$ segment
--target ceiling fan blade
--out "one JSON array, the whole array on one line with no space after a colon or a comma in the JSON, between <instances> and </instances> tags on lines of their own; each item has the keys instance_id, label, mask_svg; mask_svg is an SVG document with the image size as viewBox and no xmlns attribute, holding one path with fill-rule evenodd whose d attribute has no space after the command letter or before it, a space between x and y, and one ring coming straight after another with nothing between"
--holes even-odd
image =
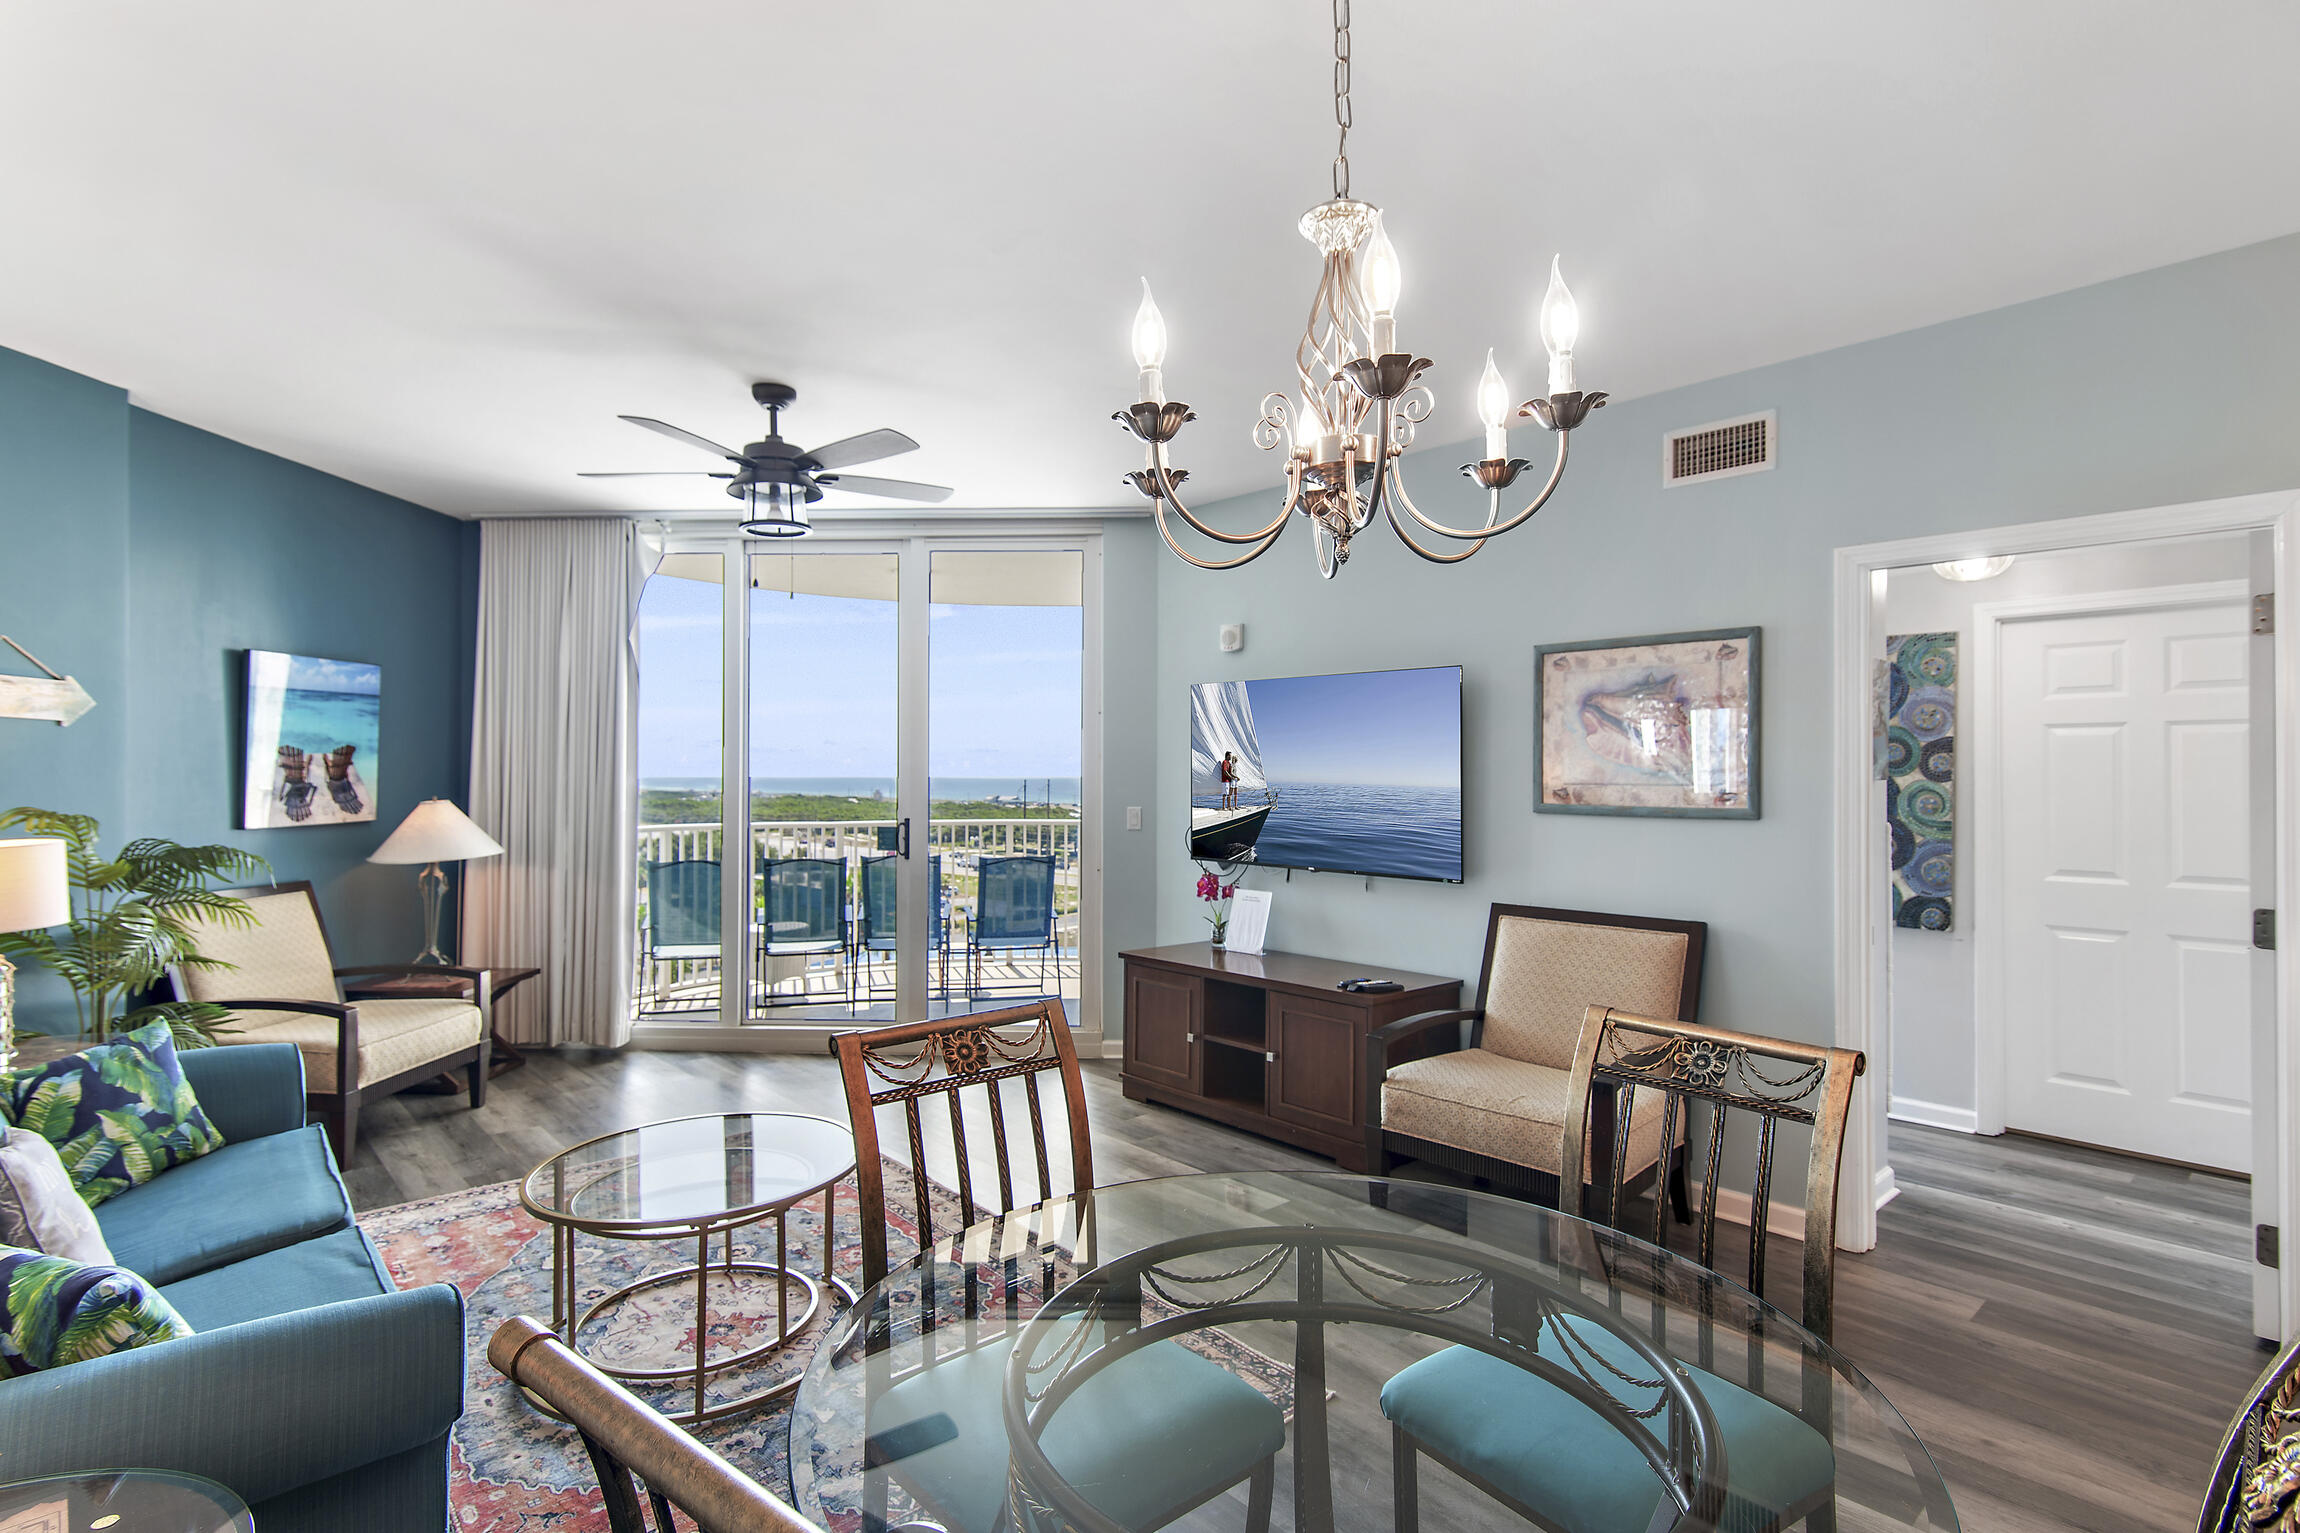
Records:
<instances>
[{"instance_id":1,"label":"ceiling fan blade","mask_svg":"<svg viewBox=\"0 0 2300 1533\"><path fill-rule=\"evenodd\" d=\"M744 461L740 453L695 434L656 419L625 414L618 417L633 424L737 462Z\"/></svg>"},{"instance_id":2,"label":"ceiling fan blade","mask_svg":"<svg viewBox=\"0 0 2300 1533\"><path fill-rule=\"evenodd\" d=\"M667 471L578 471L577 477L598 478L621 477L707 477L730 480L735 477L733 473L720 471Z\"/></svg>"},{"instance_id":3,"label":"ceiling fan blade","mask_svg":"<svg viewBox=\"0 0 2300 1533\"><path fill-rule=\"evenodd\" d=\"M868 495L932 503L948 500L955 493L951 487L857 475L823 474L815 476L816 482L826 488Z\"/></svg>"},{"instance_id":4,"label":"ceiling fan blade","mask_svg":"<svg viewBox=\"0 0 2300 1533\"><path fill-rule=\"evenodd\" d=\"M877 460L915 450L919 444L901 432L884 428L839 440L810 450L805 455L821 469L827 470Z\"/></svg>"}]
</instances>

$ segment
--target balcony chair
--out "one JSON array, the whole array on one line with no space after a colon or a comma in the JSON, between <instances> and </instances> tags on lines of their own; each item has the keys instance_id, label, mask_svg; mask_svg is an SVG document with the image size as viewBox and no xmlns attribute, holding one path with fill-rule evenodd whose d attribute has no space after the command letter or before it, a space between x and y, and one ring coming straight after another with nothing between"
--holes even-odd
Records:
<instances>
[{"instance_id":1,"label":"balcony chair","mask_svg":"<svg viewBox=\"0 0 2300 1533\"><path fill-rule=\"evenodd\" d=\"M847 865L842 859L766 858L761 860L764 908L760 950L764 1005L807 1005L815 1000L808 982L812 957L832 954L850 1005L854 997L847 899ZM773 987L789 975L775 972L777 959L800 959L795 975L802 983L797 996L777 996Z\"/></svg>"},{"instance_id":2,"label":"balcony chair","mask_svg":"<svg viewBox=\"0 0 2300 1533\"><path fill-rule=\"evenodd\" d=\"M862 1279L875 1286L888 1275L888 1205L875 1112L900 1105L910 1145L921 1145L922 1101L947 1097L963 1229L992 1213L977 1203L961 1101L979 1089L993 1125L999 1217L1033 1206L1019 1134L1027 1120L1039 1203L1055 1197L1039 1083L1045 1073L1058 1076L1066 1118L1071 1190L1090 1191L1095 1184L1082 1076L1060 1000L1049 996L1025 1005L963 1017L840 1034L835 1042L856 1142ZM1174 1341L1151 1343L1100 1373L1067 1398L1042 1440L1061 1472L1121 1526L1144 1533L1173 1521L1243 1482L1247 1487L1246 1533L1267 1533L1274 1487L1274 1455L1285 1445L1285 1418L1276 1403L1221 1365ZM960 1231L934 1225L934 1185L914 1149L911 1194L928 1316L947 1303L965 1311L946 1325L929 1318L924 1336L874 1334L870 1344L888 1363L883 1385L872 1388L870 1428L875 1433L942 1413L959 1428L956 1437L904 1458L892 1473L949 1533L1001 1533L1033 1522L1008 1510L1009 1447L995 1402L1013 1339L1057 1287L1051 1259L1028 1239L992 1238L986 1247L1002 1274L995 1287L931 1258L936 1242ZM866 1527L886 1524L886 1479L866 1483ZM896 1374L892 1359L913 1360L923 1345L927 1361ZM1025 1107L1012 1106L1010 1087L1026 1094ZM1028 1310L1018 1300L1025 1289L1035 1290ZM1078 1253L1091 1266L1090 1244Z\"/></svg>"},{"instance_id":3,"label":"balcony chair","mask_svg":"<svg viewBox=\"0 0 2300 1533\"><path fill-rule=\"evenodd\" d=\"M985 954L1039 952L1038 994L1050 994L1046 965L1055 948L1055 858L1049 854L982 856L977 864L978 880L976 906L970 929L967 986L969 998L993 988L982 982Z\"/></svg>"},{"instance_id":4,"label":"balcony chair","mask_svg":"<svg viewBox=\"0 0 2300 1533\"><path fill-rule=\"evenodd\" d=\"M857 933L860 954L893 954L897 949L897 858L893 856L865 856L861 862L861 916ZM948 995L948 900L942 874L942 859L939 854L930 857L930 916L928 935L930 959L939 960L942 974L938 994ZM864 976L863 991L865 999L882 993Z\"/></svg>"},{"instance_id":5,"label":"balcony chair","mask_svg":"<svg viewBox=\"0 0 2300 1533\"><path fill-rule=\"evenodd\" d=\"M674 1507L697 1528L755 1533L823 1533L816 1526L586 1361L535 1320L522 1316L504 1322L489 1341L488 1358L497 1371L576 1429L596 1473L610 1533L676 1533Z\"/></svg>"},{"instance_id":6,"label":"balcony chair","mask_svg":"<svg viewBox=\"0 0 2300 1533\"><path fill-rule=\"evenodd\" d=\"M1500 904L1492 906L1476 1007L1404 1018L1369 1034L1364 1076L1366 1141L1371 1174L1384 1176L1398 1157L1422 1160L1555 1207L1565 1156L1569 1075L1588 1006L1605 1005L1691 1021L1698 1012L1706 923ZM1681 1218L1686 1217L1681 1140L1662 1151L1658 1103L1650 1103L1634 1123L1627 1168L1634 1186L1668 1162L1669 1191ZM1593 1152L1600 1167L1614 1154L1609 1118L1601 1112Z\"/></svg>"},{"instance_id":7,"label":"balcony chair","mask_svg":"<svg viewBox=\"0 0 2300 1533\"><path fill-rule=\"evenodd\" d=\"M1660 1105L1664 1138L1697 1114L1705 1119L1707 1151L1696 1259L1712 1270L1727 1115L1746 1114L1757 1120L1749 1218L1748 1290L1763 1298L1775 1141L1782 1122L1810 1127L1803 1192L1805 1227L1801 1312L1804 1329L1826 1342L1833 1318L1835 1212L1843 1137L1854 1081L1866 1068L1863 1054L1590 1007L1569 1076L1568 1142L1590 1147L1608 1116L1610 1153L1567 1211L1621 1226L1629 1208L1625 1152L1638 1097L1650 1094ZM1380 1406L1393 1425L1395 1528L1415 1533L1418 1455L1428 1455L1541 1527L1644 1527L1662 1502L1652 1467L1579 1401L1504 1359L1454 1346L1408 1367L1384 1385ZM1811 1533L1835 1528L1834 1364L1808 1345L1802 1348L1800 1401L1790 1406L1688 1364L1682 1370L1716 1415L1730 1478L1721 1529L1771 1530L1801 1524ZM1570 1318L1551 1322L1609 1369L1637 1369L1639 1356L1601 1329ZM1714 1337L1706 1326L1670 1349L1714 1366ZM1747 1376L1763 1388L1763 1330L1752 1332ZM1655 1197L1650 1239L1664 1245L1669 1222Z\"/></svg>"},{"instance_id":8,"label":"balcony chair","mask_svg":"<svg viewBox=\"0 0 2300 1533\"><path fill-rule=\"evenodd\" d=\"M675 962L718 961L721 957L722 867L718 860L647 861L641 865L648 902L641 961L659 1009L665 999L664 967Z\"/></svg>"},{"instance_id":9,"label":"balcony chair","mask_svg":"<svg viewBox=\"0 0 2300 1533\"><path fill-rule=\"evenodd\" d=\"M225 1044L294 1043L303 1054L307 1109L325 1122L339 1165L350 1166L361 1101L391 1094L460 1066L467 1070L469 1103L474 1110L486 1102L491 1022L490 978L485 970L409 963L336 966L311 883L299 882L224 891L247 901L254 921L244 928L205 921L194 926L196 950L230 968L170 967L169 978L179 998L222 1005L234 1013L218 1040ZM339 980L408 974L453 976L464 982L465 996L345 1002Z\"/></svg>"}]
</instances>

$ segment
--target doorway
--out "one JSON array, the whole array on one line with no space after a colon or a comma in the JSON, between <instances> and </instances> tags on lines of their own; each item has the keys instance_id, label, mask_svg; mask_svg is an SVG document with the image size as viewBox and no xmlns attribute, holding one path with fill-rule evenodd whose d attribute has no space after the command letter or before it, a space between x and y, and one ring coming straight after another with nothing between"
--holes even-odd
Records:
<instances>
[{"instance_id":1,"label":"doorway","mask_svg":"<svg viewBox=\"0 0 2300 1533\"><path fill-rule=\"evenodd\" d=\"M1096 1034L1099 696L1099 541L1097 535L956 535L940 528L934 536L810 536L804 544L692 535L671 540L639 608L638 882L632 1006L639 1038L662 1046L805 1047L857 1022L911 1020L1058 997L1077 1028Z\"/></svg>"},{"instance_id":2,"label":"doorway","mask_svg":"<svg viewBox=\"0 0 2300 1533\"><path fill-rule=\"evenodd\" d=\"M1836 557L1836 735L1838 1042L1868 1051L1873 1089L1857 1102L1846 1155L1846 1185L1874 1187L1875 1201L1847 1199L1838 1243L1862 1250L1876 1243L1876 1210L1895 1190L1883 1127L1889 1112L1967 1131L2002 1127L2010 1089L1998 1068L1992 1098L1979 1065L1990 1020L1980 1000L1995 995L1999 1017L2009 959L1982 937L2011 896L1987 866L2023 856L2031 883L2057 879L2069 899L2102 894L2112 879L2144 885L2132 845L2107 858L2083 840L2082 748L2121 738L2126 762L2094 766L2127 774L2118 791L2131 795L2134 741L2156 732L2160 812L2167 772L2217 780L2223 801L2240 781L2246 811L2167 826L2153 857L2187 864L2155 880L2154 912L2132 909L2136 931L2166 929L2149 941L2171 956L2150 970L2157 998L2143 1004L2110 971L2117 927L2100 909L2047 911L2071 994L2094 989L2094 1005L2066 1008L2060 1058L2007 1056L2001 1031L1992 1046L2037 1079L2057 1077L2062 1094L2105 1093L2102 1031L2080 1025L2111 1000L2164 1021L2166 1006L2213 1010L2216 1025L2183 1033L2167 1025L2151 1041L2172 1051L2151 1061L2112 1061L2112 1068L2162 1092L2167 1110L2184 1107L2221 1120L2223 1151L2232 1131L2241 1142L2230 1159L2250 1159L2254 1222L2276 1232L2291 1223L2293 1070L2291 981L2279 954L2250 948L2250 906L2271 909L2300 887L2300 848L2267 832L2266 823L2290 824L2300 797L2300 746L2292 697L2295 645L2290 631L2251 641L2249 594L2298 585L2300 497L2282 493L1838 549ZM2242 549L2236 584L2182 598L2186 614L2114 637L2060 625L2143 610L2109 589L2094 612L1993 612L1958 658L1997 680L2024 666L2035 707L2067 710L2055 739L2030 742L2032 756L2059 751L2060 786L2038 789L2017 812L2005 792L1960 769L1957 864L1976 876L1959 889L1954 929L1969 932L1969 1045L1945 1051L1972 1061L1974 1090L1960 1103L1895 1047L1898 1028L1913 1019L1909 996L1895 1017L1895 938L1930 936L1896 927L1892 844L1886 835L1887 784L1878 776L1879 668L1889 638L1934 630L1905 613L1890 613L1892 572L1960 561L2027 561L2034 571L2073 548L2106 551L2154 570L2127 589L2215 584L2211 574L2170 578L2182 543L2218 537ZM2150 652L2158 703L2169 693L2185 708L2209 693L2242 702L2220 716L2148 714L2144 698L2125 719L2083 716L2079 698L2134 692L2134 644ZM2286 1336L2295 1313L2290 1270L2256 1267L2253 1327L2264 1337ZM1989 719L2000 711L1996 697L1960 698L1960 767L1990 760ZM2240 674L2230 672L2229 599L2249 649ZM1932 948L1946 996L1958 991L1951 947ZM2023 956L2015 982L2035 984L2036 955ZM2259 1111L2235 1106L2237 1073ZM2016 989L2011 1000L2026 1013L2045 1003ZM2037 1107L2024 1099L2009 1126L2020 1128ZM2034 598L2009 579L1997 589L2004 597ZM2111 649L2127 669L2104 684ZM1989 604L1985 589L1965 599L1973 610ZM2174 633L2202 612L2204 629ZM2244 915L2231 929L2223 905Z\"/></svg>"}]
</instances>

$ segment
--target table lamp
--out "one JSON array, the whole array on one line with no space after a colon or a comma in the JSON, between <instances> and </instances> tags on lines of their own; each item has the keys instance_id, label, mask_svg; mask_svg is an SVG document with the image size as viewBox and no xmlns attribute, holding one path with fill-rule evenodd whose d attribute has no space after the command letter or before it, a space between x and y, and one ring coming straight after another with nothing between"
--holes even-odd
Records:
<instances>
[{"instance_id":1,"label":"table lamp","mask_svg":"<svg viewBox=\"0 0 2300 1533\"><path fill-rule=\"evenodd\" d=\"M504 848L447 799L435 798L421 802L367 860L381 864L428 864L418 879L425 920L426 945L414 962L446 965L452 961L440 948L440 922L447 880L440 863L503 855Z\"/></svg>"},{"instance_id":2,"label":"table lamp","mask_svg":"<svg viewBox=\"0 0 2300 1533\"><path fill-rule=\"evenodd\" d=\"M0 931L11 932L38 930L63 924L71 920L70 891L65 842L56 838L0 839ZM14 966L0 954L0 1074L12 1069L15 1051L13 1026Z\"/></svg>"}]
</instances>

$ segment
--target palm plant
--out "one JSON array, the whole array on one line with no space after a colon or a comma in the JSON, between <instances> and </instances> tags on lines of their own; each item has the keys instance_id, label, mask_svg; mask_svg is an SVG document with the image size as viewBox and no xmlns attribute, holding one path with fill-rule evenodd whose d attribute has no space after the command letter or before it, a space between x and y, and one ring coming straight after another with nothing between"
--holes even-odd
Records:
<instances>
[{"instance_id":1,"label":"palm plant","mask_svg":"<svg viewBox=\"0 0 2300 1533\"><path fill-rule=\"evenodd\" d=\"M252 853L224 845L184 846L160 838L138 838L107 859L97 851L98 821L93 818L20 806L0 814L0 828L66 842L74 910L64 928L0 935L0 955L35 961L57 972L74 990L80 1033L95 1042L164 1019L182 1047L208 1046L231 1012L216 1004L183 1000L131 1005L159 985L171 965L208 969L231 967L197 952L195 925L202 921L243 928L254 921L246 902L211 888L211 880L268 872L268 862Z\"/></svg>"}]
</instances>

